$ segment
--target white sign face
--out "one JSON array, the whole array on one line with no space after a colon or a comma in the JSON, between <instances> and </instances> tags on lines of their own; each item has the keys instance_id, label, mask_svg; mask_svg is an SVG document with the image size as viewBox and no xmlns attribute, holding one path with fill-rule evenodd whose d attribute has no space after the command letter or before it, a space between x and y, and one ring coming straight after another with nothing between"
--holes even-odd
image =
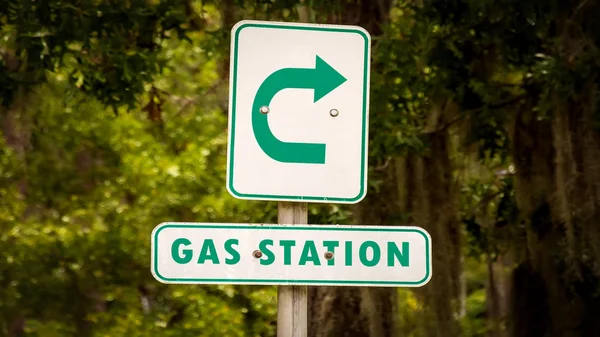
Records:
<instances>
[{"instance_id":1,"label":"white sign face","mask_svg":"<svg viewBox=\"0 0 600 337\"><path fill-rule=\"evenodd\" d=\"M368 115L370 63L370 34L358 26L319 25L254 21L241 21L232 29L229 112L229 132L227 178L227 188L233 196L242 199L302 201L334 203L358 203L366 194L368 145Z\"/></svg>"},{"instance_id":2,"label":"white sign face","mask_svg":"<svg viewBox=\"0 0 600 337\"><path fill-rule=\"evenodd\" d=\"M151 270L156 279L164 283L217 284L321 285L335 285L417 287L425 284L431 279L431 240L429 234L419 227L377 226L293 225L184 223L163 223L154 229L151 240L152 244Z\"/></svg>"}]
</instances>

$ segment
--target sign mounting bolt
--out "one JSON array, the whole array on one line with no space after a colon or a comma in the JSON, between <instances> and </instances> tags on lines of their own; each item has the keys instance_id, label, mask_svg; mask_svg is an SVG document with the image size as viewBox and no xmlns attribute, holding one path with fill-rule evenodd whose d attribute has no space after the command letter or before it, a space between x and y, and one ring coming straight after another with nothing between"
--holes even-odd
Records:
<instances>
[{"instance_id":1,"label":"sign mounting bolt","mask_svg":"<svg viewBox=\"0 0 600 337\"><path fill-rule=\"evenodd\" d=\"M258 259L262 257L263 253L259 250L255 250L252 255L254 255L252 256Z\"/></svg>"},{"instance_id":2,"label":"sign mounting bolt","mask_svg":"<svg viewBox=\"0 0 600 337\"><path fill-rule=\"evenodd\" d=\"M329 112L332 117L337 117L339 114L339 110L335 109L331 109L330 112Z\"/></svg>"},{"instance_id":3,"label":"sign mounting bolt","mask_svg":"<svg viewBox=\"0 0 600 337\"><path fill-rule=\"evenodd\" d=\"M267 114L271 111L270 110L268 106L261 106L260 109L260 113L263 114Z\"/></svg>"},{"instance_id":4,"label":"sign mounting bolt","mask_svg":"<svg viewBox=\"0 0 600 337\"><path fill-rule=\"evenodd\" d=\"M334 257L334 253L329 251L326 251L324 255L325 259L330 260Z\"/></svg>"}]
</instances>

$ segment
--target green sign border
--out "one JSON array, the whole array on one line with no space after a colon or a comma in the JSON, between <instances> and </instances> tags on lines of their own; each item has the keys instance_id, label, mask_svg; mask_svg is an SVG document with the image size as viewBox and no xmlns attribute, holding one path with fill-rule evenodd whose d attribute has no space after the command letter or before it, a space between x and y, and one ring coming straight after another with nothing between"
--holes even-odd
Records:
<instances>
[{"instance_id":1,"label":"green sign border","mask_svg":"<svg viewBox=\"0 0 600 337\"><path fill-rule=\"evenodd\" d=\"M233 27L232 32L233 37L232 44L233 55L231 71L232 80L230 84L231 89L230 102L229 134L227 176L227 189L232 196L240 199L286 201L308 201L330 203L359 203L366 195L368 149L367 145L368 129L368 94L370 70L370 34L361 27L354 26L321 25L309 24L287 23L280 22L276 23L246 20L240 22ZM363 84L362 129L361 166L360 189L359 194L352 198L344 198L313 196L271 195L252 194L240 193L234 189L233 179L235 132L237 88L238 42L240 33L243 29L248 27L272 29L301 30L359 34L365 41Z\"/></svg>"},{"instance_id":2,"label":"green sign border","mask_svg":"<svg viewBox=\"0 0 600 337\"><path fill-rule=\"evenodd\" d=\"M304 225L289 225L285 226L270 224L218 224L196 223L164 223L157 226L153 231L151 237L151 269L152 273L156 279L164 283L184 283L207 284L246 284L279 285L293 285L297 284L308 285L318 285L345 286L360 285L364 286L368 285L377 286L406 286L417 287L428 283L431 278L431 239L426 230L418 227L401 227L395 228L392 226L348 226L314 225L310 226ZM258 279L221 279L167 278L162 276L158 270L158 236L161 231L167 228L196 228L246 230L301 230L324 231L348 231L371 232L416 232L420 234L425 238L426 264L426 275L422 280L415 282L366 281L319 280L280 280Z\"/></svg>"}]
</instances>

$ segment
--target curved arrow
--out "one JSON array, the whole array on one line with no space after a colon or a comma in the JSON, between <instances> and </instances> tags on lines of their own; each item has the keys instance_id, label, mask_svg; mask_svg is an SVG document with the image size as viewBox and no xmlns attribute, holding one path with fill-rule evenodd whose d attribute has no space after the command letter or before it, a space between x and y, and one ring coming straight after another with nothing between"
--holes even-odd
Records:
<instances>
[{"instance_id":1,"label":"curved arrow","mask_svg":"<svg viewBox=\"0 0 600 337\"><path fill-rule=\"evenodd\" d=\"M326 145L318 143L300 143L284 142L275 137L268 124L267 115L260 112L261 107L270 105L272 99L281 90L290 88L301 89L314 89L314 102L316 102L346 81L346 79L317 55L315 68L285 68L275 71L265 79L259 88L254 99L252 111L252 125L255 137L260 147L269 157L280 162L321 164L325 164L325 153Z\"/></svg>"}]
</instances>

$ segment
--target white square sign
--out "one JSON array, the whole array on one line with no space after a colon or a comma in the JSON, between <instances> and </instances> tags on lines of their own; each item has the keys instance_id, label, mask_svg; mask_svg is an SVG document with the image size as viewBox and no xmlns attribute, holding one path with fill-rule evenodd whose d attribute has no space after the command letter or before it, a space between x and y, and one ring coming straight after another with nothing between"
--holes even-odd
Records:
<instances>
[{"instance_id":1,"label":"white square sign","mask_svg":"<svg viewBox=\"0 0 600 337\"><path fill-rule=\"evenodd\" d=\"M366 195L368 143L368 115L370 64L370 34L362 28L355 26L321 25L254 21L241 21L232 28L229 112L229 130L227 177L227 188L234 197L245 199L339 203L357 203Z\"/></svg>"}]
</instances>

